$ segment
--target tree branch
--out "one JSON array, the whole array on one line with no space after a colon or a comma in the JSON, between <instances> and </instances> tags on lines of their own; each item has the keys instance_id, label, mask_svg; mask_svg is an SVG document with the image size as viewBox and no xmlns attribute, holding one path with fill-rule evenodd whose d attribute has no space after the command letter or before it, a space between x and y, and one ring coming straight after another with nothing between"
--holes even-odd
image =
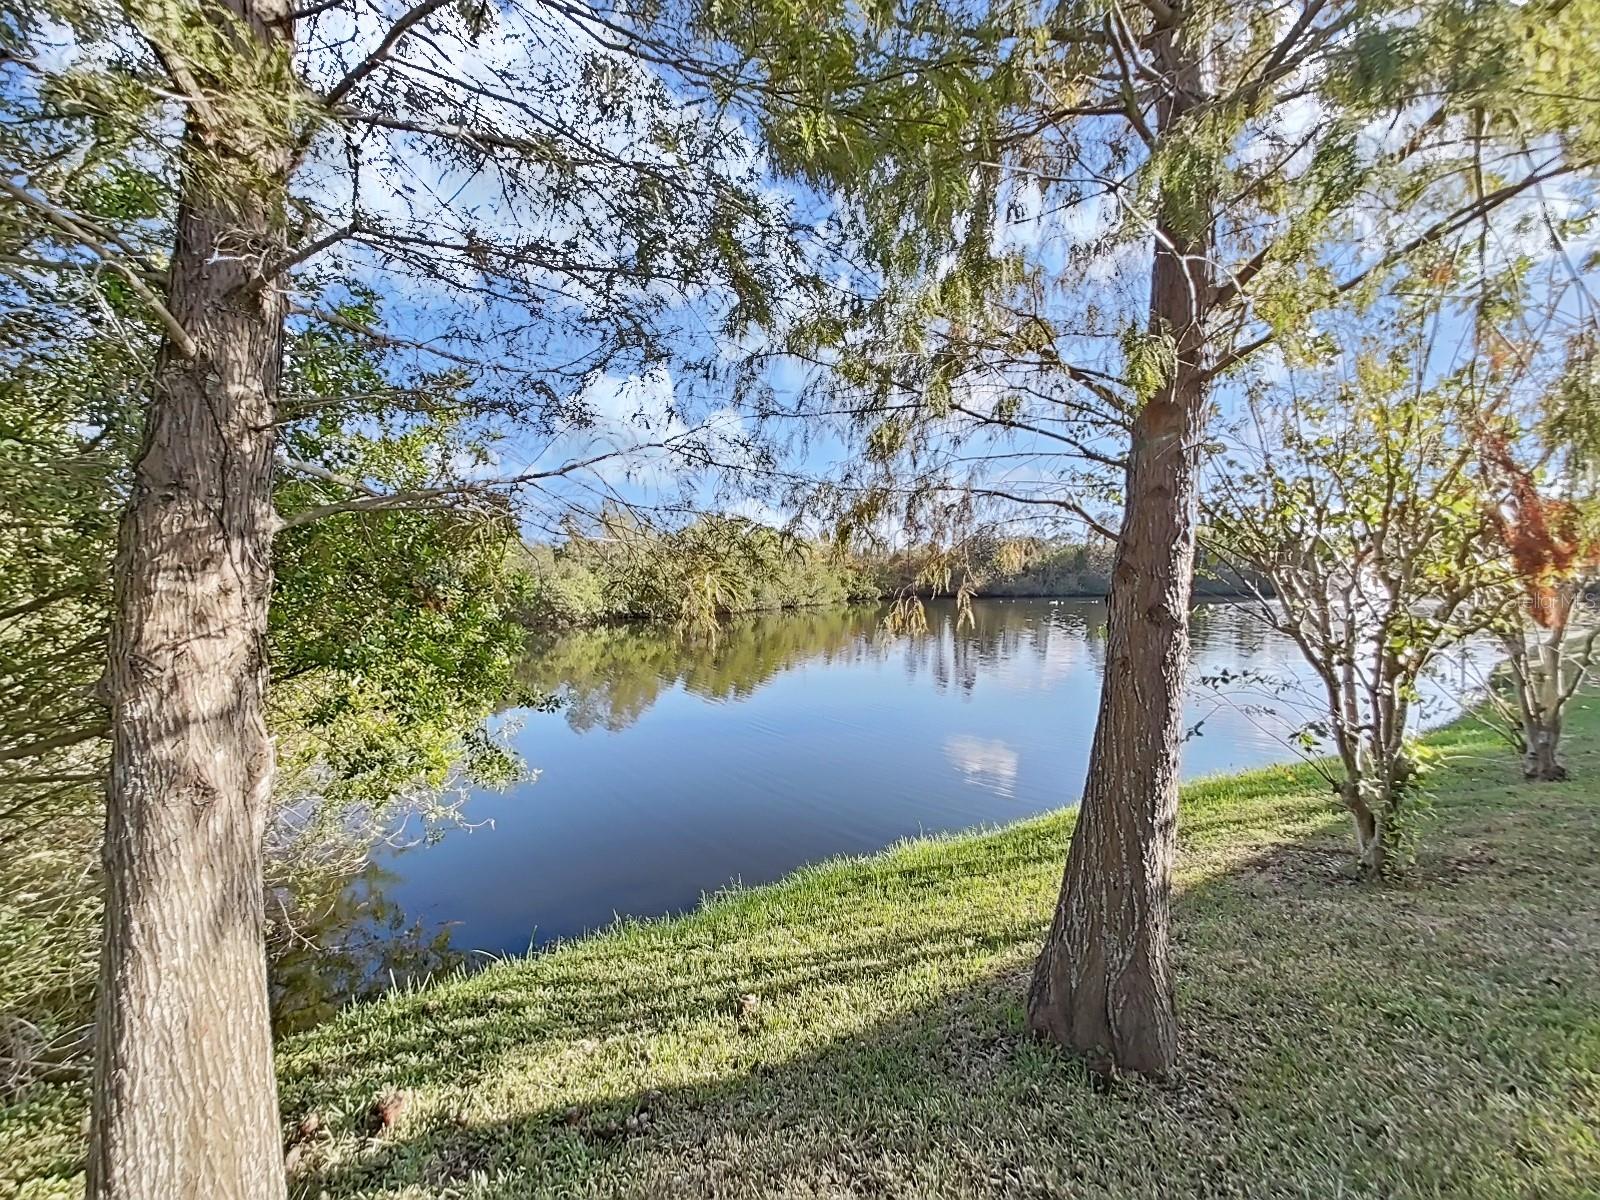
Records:
<instances>
[{"instance_id":1,"label":"tree branch","mask_svg":"<svg viewBox=\"0 0 1600 1200\"><path fill-rule=\"evenodd\" d=\"M1454 233L1520 195L1551 179L1585 170L1600 163L1600 157L1572 163L1564 163L1535 172L1515 182L1508 184L1441 219L1403 245L1335 286L1334 295L1343 295L1360 286L1374 275L1395 265L1417 251ZM1273 330L1222 356L1202 374L1206 380L1213 379L1275 340L1278 335Z\"/></svg>"},{"instance_id":2,"label":"tree branch","mask_svg":"<svg viewBox=\"0 0 1600 1200\"><path fill-rule=\"evenodd\" d=\"M465 481L433 487L382 492L361 481L313 464L291 459L279 459L283 465L306 475L360 492L359 496L305 509L277 520L276 530L298 527L332 516L347 513L429 508L441 501L460 500L573 474L607 461L650 450L671 448L675 439L639 444L568 462L552 469L487 480Z\"/></svg>"},{"instance_id":3,"label":"tree branch","mask_svg":"<svg viewBox=\"0 0 1600 1200\"><path fill-rule=\"evenodd\" d=\"M1055 497L1034 497L1015 494L1002 489L973 487L975 488L956 488L977 495L985 496L1022 504L1055 507L1070 512L1084 522L1091 530L1115 543L1119 536L1118 532L1107 527L1076 502Z\"/></svg>"},{"instance_id":4,"label":"tree branch","mask_svg":"<svg viewBox=\"0 0 1600 1200\"><path fill-rule=\"evenodd\" d=\"M0 177L0 190L26 206L42 214L57 228L71 236L127 281L155 313L181 356L190 359L197 357L198 349L193 339L163 302L144 281L140 272L134 270L106 245L91 235L73 216L42 197L38 197Z\"/></svg>"},{"instance_id":5,"label":"tree branch","mask_svg":"<svg viewBox=\"0 0 1600 1200\"><path fill-rule=\"evenodd\" d=\"M307 244L292 251L266 267L263 274L268 278L274 278L359 232L361 227L358 222L352 221L331 231Z\"/></svg>"},{"instance_id":6,"label":"tree branch","mask_svg":"<svg viewBox=\"0 0 1600 1200\"><path fill-rule=\"evenodd\" d=\"M390 29L378 46L365 58L342 77L324 97L325 105L331 110L359 83L382 65L397 44L409 30L452 0L424 0L420 4L406 12Z\"/></svg>"},{"instance_id":7,"label":"tree branch","mask_svg":"<svg viewBox=\"0 0 1600 1200\"><path fill-rule=\"evenodd\" d=\"M0 763L36 757L53 750L64 749L105 735L109 730L109 724L103 721L21 745L0 749Z\"/></svg>"}]
</instances>

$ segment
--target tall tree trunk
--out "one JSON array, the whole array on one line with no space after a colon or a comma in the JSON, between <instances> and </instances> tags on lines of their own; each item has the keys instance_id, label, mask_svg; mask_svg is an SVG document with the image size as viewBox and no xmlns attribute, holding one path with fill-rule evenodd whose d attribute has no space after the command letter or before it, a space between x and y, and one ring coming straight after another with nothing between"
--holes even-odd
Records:
<instances>
[{"instance_id":1,"label":"tall tree trunk","mask_svg":"<svg viewBox=\"0 0 1600 1200\"><path fill-rule=\"evenodd\" d=\"M284 12L237 0L225 12L206 10L240 62L202 74L211 102L192 105L167 307L193 341L193 355L169 338L158 358L145 435L121 529L115 566L116 604L106 681L113 731L104 855L105 917L87 1190L90 1200L281 1200L285 1190L267 1000L261 849L274 757L264 719L267 615L271 576L273 419L285 308L282 291L261 278L260 265L280 248L290 142L224 116L262 71L287 27L270 23Z\"/></svg>"},{"instance_id":2,"label":"tall tree trunk","mask_svg":"<svg viewBox=\"0 0 1600 1200\"><path fill-rule=\"evenodd\" d=\"M1111 580L1104 679L1086 783L1054 917L1033 973L1027 1005L1030 1030L1081 1053L1095 1070L1121 1069L1156 1075L1167 1072L1177 1055L1177 1030L1168 957L1171 874L1175 845L1183 698L1189 654L1189 608L1195 555L1198 459L1206 412L1204 324L1209 293L1207 222L1169 192L1163 196L1151 283L1150 334L1171 340L1173 359L1163 386L1141 407L1133 426L1124 510ZM1159 36L1157 47L1174 85L1158 111L1166 135L1197 98L1199 75L1195 60L1170 30Z\"/></svg>"}]
</instances>

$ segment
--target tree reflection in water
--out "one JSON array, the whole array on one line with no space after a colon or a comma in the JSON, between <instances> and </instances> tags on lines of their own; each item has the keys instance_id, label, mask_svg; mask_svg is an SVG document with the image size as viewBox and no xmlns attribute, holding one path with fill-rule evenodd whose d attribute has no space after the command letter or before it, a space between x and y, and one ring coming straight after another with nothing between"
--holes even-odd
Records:
<instances>
[{"instance_id":1,"label":"tree reflection in water","mask_svg":"<svg viewBox=\"0 0 1600 1200\"><path fill-rule=\"evenodd\" d=\"M301 883L292 913L284 910L287 899L279 896L269 940L271 1005L275 1035L315 1026L351 1001L378 996L398 986L409 986L463 966L468 956L450 946L451 926L428 928L421 920L409 920L403 910L386 896L386 887L396 876L379 863L370 861L355 879L328 879L321 884Z\"/></svg>"},{"instance_id":2,"label":"tree reflection in water","mask_svg":"<svg viewBox=\"0 0 1600 1200\"><path fill-rule=\"evenodd\" d=\"M678 686L691 694L719 702L745 698L780 674L807 664L834 665L901 656L908 681L928 674L940 690L953 687L970 692L981 672L1015 658L1047 657L1052 636L1087 645L1097 668L1104 637L1103 606L1094 601L981 602L972 606L969 618L961 619L952 601L926 602L926 633L889 635L884 627L888 606L868 605L744 615L728 620L712 634L685 633L668 626L640 623L579 630L537 639L519 673L519 683L560 698L567 723L579 732L599 727L615 732L634 724L666 691ZM1040 622L1038 604L1051 605L1048 619Z\"/></svg>"}]
</instances>

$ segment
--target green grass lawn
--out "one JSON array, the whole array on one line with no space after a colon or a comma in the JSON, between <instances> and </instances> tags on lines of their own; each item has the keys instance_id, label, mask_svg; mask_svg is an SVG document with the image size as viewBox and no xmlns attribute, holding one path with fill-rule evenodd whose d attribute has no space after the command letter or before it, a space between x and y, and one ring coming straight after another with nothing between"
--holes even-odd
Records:
<instances>
[{"instance_id":1,"label":"green grass lawn","mask_svg":"<svg viewBox=\"0 0 1600 1200\"><path fill-rule=\"evenodd\" d=\"M1123 1080L1102 1093L1073 1060L1022 1036L1025 977L1055 896L1071 817L1056 815L991 834L912 842L872 858L819 865L775 886L722 899L689 918L632 926L352 1011L281 1046L282 1095L296 1197L752 1196L991 1197L1600 1197L1600 701L1589 698L1571 720L1570 784L1523 785L1509 750L1468 722L1432 737L1444 755L1424 849L1406 881L1377 888L1350 882L1348 827L1310 771L1284 768L1192 785L1184 796L1174 947L1184 1041L1181 1070L1163 1085ZM73 1195L80 1166L80 1099L49 1091L0 1117L0 1197ZM407 1101L390 1129L369 1134L373 1101L398 1089ZM291 1132L311 1113L322 1128L309 1138Z\"/></svg>"}]
</instances>

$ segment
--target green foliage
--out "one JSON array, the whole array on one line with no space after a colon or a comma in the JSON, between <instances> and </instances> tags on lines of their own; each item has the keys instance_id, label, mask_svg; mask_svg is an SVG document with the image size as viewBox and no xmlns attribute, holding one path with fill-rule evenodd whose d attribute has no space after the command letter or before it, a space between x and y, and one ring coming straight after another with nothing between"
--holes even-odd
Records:
<instances>
[{"instance_id":1,"label":"green foliage","mask_svg":"<svg viewBox=\"0 0 1600 1200\"><path fill-rule=\"evenodd\" d=\"M1171 331L1149 332L1130 325L1123 330L1122 343L1125 377L1131 394L1138 404L1143 404L1152 399L1171 376L1176 362L1175 346Z\"/></svg>"},{"instance_id":2,"label":"green foliage","mask_svg":"<svg viewBox=\"0 0 1600 1200\"><path fill-rule=\"evenodd\" d=\"M835 215L874 266L891 278L910 279L933 270L942 254L969 235L975 240L988 234L967 224L974 210L993 204L993 181L972 170L972 156L998 136L1002 111L1025 93L1030 54L1026 16L1009 4L895 2L863 6L842 0L787 0L753 5L715 0L688 3L689 28L702 39L698 52L726 46L731 65L723 86L747 110L777 171L825 194L836 192L851 203ZM732 83L744 61L757 65L759 78L741 89ZM665 3L656 15L669 34L678 7Z\"/></svg>"},{"instance_id":3,"label":"green foliage","mask_svg":"<svg viewBox=\"0 0 1600 1200\"><path fill-rule=\"evenodd\" d=\"M1277 412L1257 416L1256 429L1266 440L1217 464L1205 510L1206 542L1218 555L1268 580L1275 595L1261 604L1262 618L1291 637L1321 682L1306 729L1305 747L1337 755L1327 779L1357 818L1358 844L1365 868L1378 873L1403 863L1426 791L1420 780L1414 725L1422 675L1443 651L1490 625L1499 606L1493 588L1506 574L1493 540L1471 440L1455 420L1461 382L1440 391L1418 390L1407 349L1362 353L1342 386L1327 375L1316 381L1332 395L1326 403L1303 398L1320 390L1301 381L1276 398Z\"/></svg>"},{"instance_id":4,"label":"green foliage","mask_svg":"<svg viewBox=\"0 0 1600 1200\"><path fill-rule=\"evenodd\" d=\"M1112 551L1110 543L1033 538L968 540L953 552L927 547L886 555L843 555L835 544L806 541L744 519L705 517L671 532L645 529L613 516L589 533L575 532L560 545L532 544L523 548L532 580L523 614L535 629L554 630L628 619L650 619L718 638L734 635L720 625L726 618L743 613L843 605L890 597L962 594L968 597L1103 596L1109 591ZM1246 584L1229 565L1203 556L1194 591L1198 595L1235 596L1246 594Z\"/></svg>"},{"instance_id":5,"label":"green foliage","mask_svg":"<svg viewBox=\"0 0 1600 1200\"><path fill-rule=\"evenodd\" d=\"M0 1030L27 1029L23 1070L80 1056L98 949L97 871L107 715L95 689L103 669L116 527L138 445L153 339L134 316L111 311L97 282L79 276L37 308L16 305L0 317L0 343L9 354L0 387L0 748ZM268 713L280 754L270 872L289 912L294 892L328 888L328 876L358 866L368 844L404 806L445 818L452 789L466 779L491 785L510 779L522 765L482 729L483 718L503 701L529 698L514 682L531 579L517 554L518 532L503 506L347 513L279 533L269 644L273 678ZM365 344L334 328L314 324L289 343L281 444L291 456L379 485L405 487L427 477L432 463L471 454L477 443L463 421L449 377L398 378ZM277 505L287 515L350 494L345 486L287 472L279 482ZM52 309L75 318L64 326L46 319Z\"/></svg>"},{"instance_id":6,"label":"green foliage","mask_svg":"<svg viewBox=\"0 0 1600 1200\"><path fill-rule=\"evenodd\" d=\"M828 545L798 538L744 518L704 516L676 529L647 530L620 513L608 513L587 533L575 529L559 547L535 545L526 549L535 583L528 613L530 623L543 626L581 625L609 619L651 618L714 634L718 618L737 613L841 604L878 597L878 587L859 566Z\"/></svg>"},{"instance_id":7,"label":"green foliage","mask_svg":"<svg viewBox=\"0 0 1600 1200\"><path fill-rule=\"evenodd\" d=\"M280 769L291 782L309 776L334 821L353 804L380 809L414 794L440 790L463 767L483 783L504 780L515 766L478 737L477 722L496 704L521 699L508 688L526 636L518 619L530 595L531 579L514 566L515 534L504 526L444 513L395 512L339 516L284 532L276 544L277 575L270 638L278 671L271 708L280 730Z\"/></svg>"},{"instance_id":8,"label":"green foliage","mask_svg":"<svg viewBox=\"0 0 1600 1200\"><path fill-rule=\"evenodd\" d=\"M1008 539L976 538L962 547L958 562L951 561L949 577L960 574L969 597L1105 597L1110 591L1114 546L1104 538L1087 541L1025 537ZM926 576L928 563L939 557L932 547L896 554L872 565L884 595L897 595L908 592L926 595L951 592L951 578L945 578L936 588ZM1238 597L1251 594L1248 581L1227 564L1201 551L1193 593L1198 596Z\"/></svg>"},{"instance_id":9,"label":"green foliage","mask_svg":"<svg viewBox=\"0 0 1600 1200\"><path fill-rule=\"evenodd\" d=\"M100 291L86 281L67 281L66 292L84 315L78 328L55 325L46 310L17 305L0 315L0 602L0 1039L1 1083L13 1069L25 1076L33 1059L82 1054L87 1046L77 1025L89 1002L98 950L93 876L97 866L105 712L94 691L102 671L110 600L108 571L128 462L139 437L134 398L143 381L147 345L110 336L122 319Z\"/></svg>"}]
</instances>

